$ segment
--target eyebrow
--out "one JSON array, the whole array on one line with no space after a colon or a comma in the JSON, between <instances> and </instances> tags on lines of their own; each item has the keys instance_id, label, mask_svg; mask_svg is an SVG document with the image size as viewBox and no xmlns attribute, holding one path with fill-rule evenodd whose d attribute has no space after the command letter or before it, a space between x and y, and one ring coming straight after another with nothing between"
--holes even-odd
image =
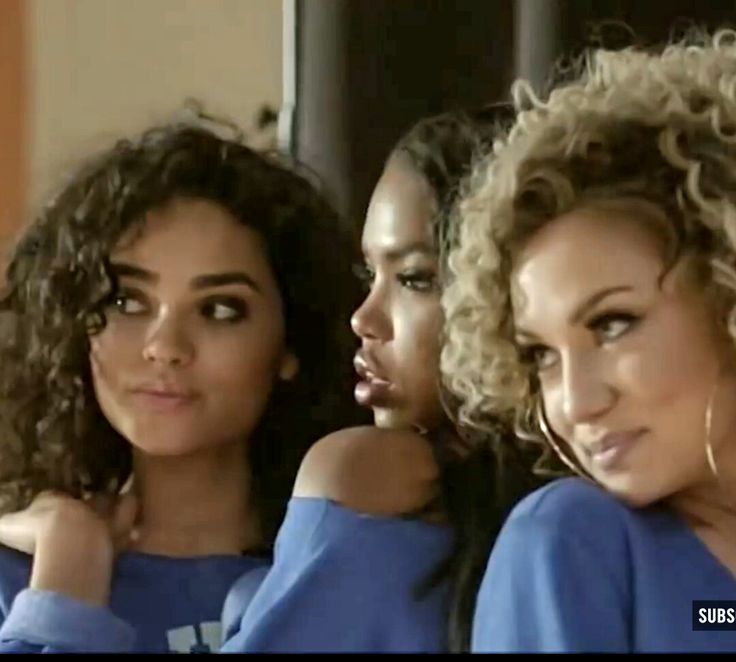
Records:
<instances>
[{"instance_id":1,"label":"eyebrow","mask_svg":"<svg viewBox=\"0 0 736 662\"><path fill-rule=\"evenodd\" d=\"M153 283L158 280L158 276L154 273L140 267L125 263L111 263L111 268L114 275L119 278L124 277L132 278L146 282Z\"/></svg>"},{"instance_id":2,"label":"eyebrow","mask_svg":"<svg viewBox=\"0 0 736 662\"><path fill-rule=\"evenodd\" d=\"M234 284L245 284L258 293L263 293L262 288L255 279L245 272L239 271L226 272L199 275L191 280L191 288L196 289L203 289ZM137 266L125 263L112 263L111 267L115 276L132 278L153 284L159 280L159 275Z\"/></svg>"},{"instance_id":3,"label":"eyebrow","mask_svg":"<svg viewBox=\"0 0 736 662\"><path fill-rule=\"evenodd\" d=\"M603 289L593 294L579 305L568 318L569 325L578 325L588 312L607 298L616 294L627 291L632 291L633 287L626 285L620 285ZM521 328L518 328L515 334L517 342L522 342L525 340L535 340L539 338L535 334Z\"/></svg>"},{"instance_id":4,"label":"eyebrow","mask_svg":"<svg viewBox=\"0 0 736 662\"><path fill-rule=\"evenodd\" d=\"M258 293L262 293L262 289L255 279L246 273L241 271L235 271L231 272L226 272L200 275L191 280L193 289L202 289L233 284L245 284Z\"/></svg>"},{"instance_id":5,"label":"eyebrow","mask_svg":"<svg viewBox=\"0 0 736 662\"><path fill-rule=\"evenodd\" d=\"M608 297L621 292L634 290L631 286L623 285L603 289L591 296L573 311L569 318L569 323L572 325L578 324L588 312Z\"/></svg>"},{"instance_id":6,"label":"eyebrow","mask_svg":"<svg viewBox=\"0 0 736 662\"><path fill-rule=\"evenodd\" d=\"M383 255L386 260L390 262L395 262L400 260L411 254L419 253L434 257L437 253L436 249L425 241L416 241L401 247L390 249L384 252ZM364 253L370 252L364 249Z\"/></svg>"}]
</instances>

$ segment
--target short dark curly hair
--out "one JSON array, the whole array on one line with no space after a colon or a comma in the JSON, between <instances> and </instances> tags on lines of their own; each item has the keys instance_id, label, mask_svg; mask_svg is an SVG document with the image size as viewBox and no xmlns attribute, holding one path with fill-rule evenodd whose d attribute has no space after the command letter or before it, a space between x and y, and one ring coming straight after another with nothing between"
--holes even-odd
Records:
<instances>
[{"instance_id":1,"label":"short dark curly hair","mask_svg":"<svg viewBox=\"0 0 736 662\"><path fill-rule=\"evenodd\" d=\"M221 138L222 132L199 121L153 127L134 140L122 140L78 170L64 189L47 205L18 242L6 273L6 289L0 303L8 324L0 341L0 512L23 507L41 490L56 489L75 495L88 491L116 491L131 472L131 446L111 427L100 410L93 391L89 361L89 337L105 327L104 309L115 289L107 257L123 234L142 224L145 213L178 198L197 198L215 202L262 236L284 301L286 342L301 362L299 374L290 384L277 386L249 447L256 502L267 544L271 543L281 521L299 464L309 446L328 432L352 423L354 409L348 383L354 342L349 330L348 316L360 297L360 288L351 271L356 242L333 208L304 176L278 156L253 151L236 138Z\"/></svg>"}]
</instances>

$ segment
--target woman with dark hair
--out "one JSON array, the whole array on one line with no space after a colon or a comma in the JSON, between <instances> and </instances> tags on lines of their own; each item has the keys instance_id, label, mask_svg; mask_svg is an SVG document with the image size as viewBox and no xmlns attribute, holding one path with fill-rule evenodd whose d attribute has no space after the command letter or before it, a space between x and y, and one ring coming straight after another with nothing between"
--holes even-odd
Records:
<instances>
[{"instance_id":1,"label":"woman with dark hair","mask_svg":"<svg viewBox=\"0 0 736 662\"><path fill-rule=\"evenodd\" d=\"M440 386L439 367L443 319L439 300L446 280L444 245L451 241L455 228L454 207L475 162L487 152L504 125L513 119L512 107L499 103L474 110L450 112L420 121L395 145L373 196L363 234L363 248L366 264L362 274L371 291L353 316L351 325L363 342L355 362L365 381L355 390L358 402L372 408L377 426L387 428L413 426L428 435L439 455L441 488L438 500L454 533L454 548L436 576L448 578L451 586L448 643L451 651L468 650L475 595L495 536L512 504L536 483L521 452L505 443L508 434L501 426L472 439L452 422L456 404Z\"/></svg>"},{"instance_id":2,"label":"woman with dark hair","mask_svg":"<svg viewBox=\"0 0 736 662\"><path fill-rule=\"evenodd\" d=\"M306 180L284 164L198 123L164 126L118 144L83 167L26 231L11 257L2 304L7 327L0 349L0 509L0 600L2 648L19 651L71 650L204 651L220 647L220 614L227 591L242 574L268 567L274 537L282 522L300 462L313 441L352 422L345 400L351 344L347 321L358 291L351 275L351 245L336 214Z\"/></svg>"},{"instance_id":3,"label":"woman with dark hair","mask_svg":"<svg viewBox=\"0 0 736 662\"><path fill-rule=\"evenodd\" d=\"M444 402L439 376L439 356L442 343L442 312L440 304L444 266L440 248L451 228L453 204L475 157L487 151L500 123L511 116L506 106L493 106L474 112L452 112L420 121L396 145L372 196L362 236L364 263L359 270L368 294L352 318L352 327L362 344L354 360L360 380L354 391L358 402L372 411L375 427L345 430L329 436L310 449L297 478L295 495L327 498L343 507L342 515L358 511L364 516L355 520L352 537L341 542L326 530L303 543L305 562L300 568L277 560L225 649L247 651L388 651L427 652L468 650L475 596L495 534L515 500L536 485L519 452L500 458L496 451L507 447L504 428L470 439L450 422L454 402Z\"/></svg>"}]
</instances>

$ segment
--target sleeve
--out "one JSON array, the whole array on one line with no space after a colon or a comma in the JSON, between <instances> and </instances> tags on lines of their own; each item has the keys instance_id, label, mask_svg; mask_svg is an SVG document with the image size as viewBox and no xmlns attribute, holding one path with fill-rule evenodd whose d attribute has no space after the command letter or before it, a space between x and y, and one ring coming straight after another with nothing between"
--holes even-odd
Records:
<instances>
[{"instance_id":1,"label":"sleeve","mask_svg":"<svg viewBox=\"0 0 736 662\"><path fill-rule=\"evenodd\" d=\"M538 513L514 517L513 513L502 530L490 557L477 599L473 625L472 652L630 652L631 594L629 575L629 556L625 534L617 527L615 512L588 512L583 508L574 517Z\"/></svg>"},{"instance_id":2,"label":"sleeve","mask_svg":"<svg viewBox=\"0 0 736 662\"><path fill-rule=\"evenodd\" d=\"M422 594L419 589L451 550L452 538L449 527L396 518L367 516L342 507L328 500L309 498L293 498L276 542L274 564L242 613L238 628L232 628L222 652L431 652L443 650L445 640L447 591L442 583Z\"/></svg>"},{"instance_id":3,"label":"sleeve","mask_svg":"<svg viewBox=\"0 0 736 662\"><path fill-rule=\"evenodd\" d=\"M112 614L107 608L93 606L56 593L24 588L16 597L0 629L0 653L21 653L130 652L135 644L135 633L132 627Z\"/></svg>"},{"instance_id":4,"label":"sleeve","mask_svg":"<svg viewBox=\"0 0 736 662\"><path fill-rule=\"evenodd\" d=\"M258 590L268 572L269 567L260 567L245 573L239 578L227 594L224 604L221 618L223 637L223 641L226 641L237 633L240 627L240 619Z\"/></svg>"}]
</instances>

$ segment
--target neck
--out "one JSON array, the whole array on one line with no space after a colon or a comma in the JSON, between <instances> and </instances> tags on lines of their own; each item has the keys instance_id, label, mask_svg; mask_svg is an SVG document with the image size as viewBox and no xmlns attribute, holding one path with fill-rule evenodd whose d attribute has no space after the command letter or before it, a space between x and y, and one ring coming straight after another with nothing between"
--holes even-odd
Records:
<instances>
[{"instance_id":1,"label":"neck","mask_svg":"<svg viewBox=\"0 0 736 662\"><path fill-rule=\"evenodd\" d=\"M182 457L162 457L134 453L134 488L140 500L140 523L133 549L149 553L171 556L195 556L215 554L239 554L260 544L259 526L250 496L251 490L251 477L245 449L239 444L232 444Z\"/></svg>"},{"instance_id":2,"label":"neck","mask_svg":"<svg viewBox=\"0 0 736 662\"><path fill-rule=\"evenodd\" d=\"M709 483L694 487L675 495L669 499L669 505L679 514L694 528L704 528L722 532L731 536L736 540L736 508L729 498L724 494L724 488L710 480Z\"/></svg>"},{"instance_id":3,"label":"neck","mask_svg":"<svg viewBox=\"0 0 736 662\"><path fill-rule=\"evenodd\" d=\"M736 575L736 453L730 449L736 450L734 444L723 444L717 454L717 476L705 464L702 481L670 497L667 502L681 517L719 560Z\"/></svg>"}]
</instances>

